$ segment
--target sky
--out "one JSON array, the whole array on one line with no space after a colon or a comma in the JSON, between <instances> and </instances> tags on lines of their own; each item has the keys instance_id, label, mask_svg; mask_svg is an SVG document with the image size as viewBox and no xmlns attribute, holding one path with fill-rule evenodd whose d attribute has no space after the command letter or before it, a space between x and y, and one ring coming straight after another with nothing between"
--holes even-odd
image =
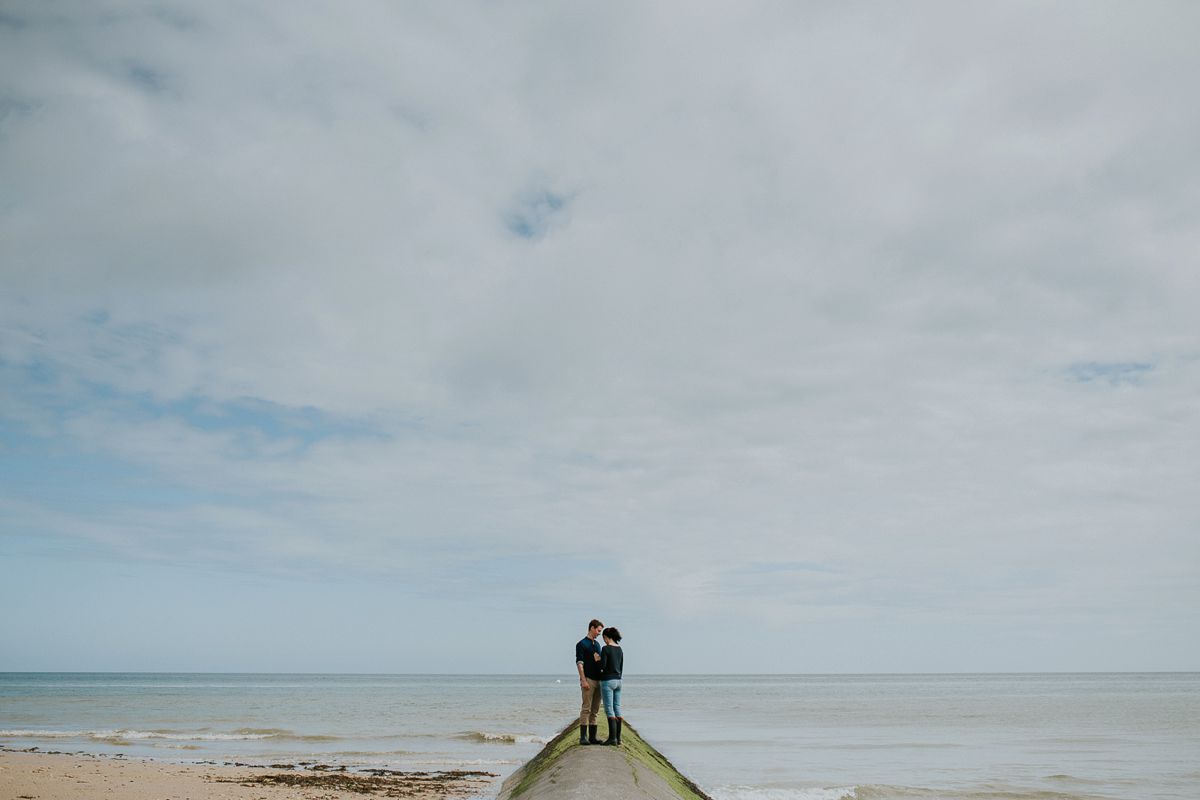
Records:
<instances>
[{"instance_id":1,"label":"sky","mask_svg":"<svg viewBox=\"0 0 1200 800\"><path fill-rule=\"evenodd\" d=\"M573 645L594 615L623 630L629 673L1200 670L1200 157L1200 5L1192 2L305 3L5 0L0 18L0 670L573 673Z\"/></svg>"}]
</instances>

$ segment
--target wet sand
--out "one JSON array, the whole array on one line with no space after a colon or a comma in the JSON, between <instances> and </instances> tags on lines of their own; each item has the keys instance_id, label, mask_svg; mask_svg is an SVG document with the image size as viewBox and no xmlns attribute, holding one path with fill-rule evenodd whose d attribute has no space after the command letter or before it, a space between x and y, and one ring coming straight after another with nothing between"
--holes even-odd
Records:
<instances>
[{"instance_id":1,"label":"wet sand","mask_svg":"<svg viewBox=\"0 0 1200 800\"><path fill-rule=\"evenodd\" d=\"M475 772L400 772L380 770L355 774L317 765L278 769L202 764L184 764L91 755L0 750L0 799L9 800L363 800L370 797L407 798L414 800L458 800L495 794L494 774Z\"/></svg>"}]
</instances>

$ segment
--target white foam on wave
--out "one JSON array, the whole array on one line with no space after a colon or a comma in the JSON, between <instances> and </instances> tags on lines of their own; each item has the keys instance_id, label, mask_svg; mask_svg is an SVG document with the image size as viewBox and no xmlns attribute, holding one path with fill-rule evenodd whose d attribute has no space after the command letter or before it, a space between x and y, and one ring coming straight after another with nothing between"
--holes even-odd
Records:
<instances>
[{"instance_id":1,"label":"white foam on wave","mask_svg":"<svg viewBox=\"0 0 1200 800\"><path fill-rule=\"evenodd\" d=\"M203 749L200 745L188 744L174 744L158 743L151 746L162 749L185 750L199 750Z\"/></svg>"},{"instance_id":2,"label":"white foam on wave","mask_svg":"<svg viewBox=\"0 0 1200 800\"><path fill-rule=\"evenodd\" d=\"M715 787L710 793L715 800L856 800L856 786L838 787L766 787L735 785Z\"/></svg>"},{"instance_id":3,"label":"white foam on wave","mask_svg":"<svg viewBox=\"0 0 1200 800\"><path fill-rule=\"evenodd\" d=\"M0 737L21 738L86 738L94 732L84 731L50 731L28 730L0 730Z\"/></svg>"},{"instance_id":4,"label":"white foam on wave","mask_svg":"<svg viewBox=\"0 0 1200 800\"><path fill-rule=\"evenodd\" d=\"M415 760L411 763L418 766L445 767L459 767L494 766L515 765L524 763L524 759L423 759Z\"/></svg>"},{"instance_id":5,"label":"white foam on wave","mask_svg":"<svg viewBox=\"0 0 1200 800\"><path fill-rule=\"evenodd\" d=\"M273 738L279 735L274 733L200 733L143 731L129 730L116 731L116 737L130 740L153 739L162 739L174 741L232 741L257 740Z\"/></svg>"},{"instance_id":6,"label":"white foam on wave","mask_svg":"<svg viewBox=\"0 0 1200 800\"><path fill-rule=\"evenodd\" d=\"M500 733L473 731L460 734L459 738L488 743L521 744L545 744L547 740L541 737L532 734Z\"/></svg>"},{"instance_id":7,"label":"white foam on wave","mask_svg":"<svg viewBox=\"0 0 1200 800\"><path fill-rule=\"evenodd\" d=\"M157 739L179 741L234 741L266 739L276 737L277 733L201 733L162 731L143 731L128 729L109 729L105 730L71 731L37 730L0 730L0 738L46 739L82 739L131 741Z\"/></svg>"}]
</instances>

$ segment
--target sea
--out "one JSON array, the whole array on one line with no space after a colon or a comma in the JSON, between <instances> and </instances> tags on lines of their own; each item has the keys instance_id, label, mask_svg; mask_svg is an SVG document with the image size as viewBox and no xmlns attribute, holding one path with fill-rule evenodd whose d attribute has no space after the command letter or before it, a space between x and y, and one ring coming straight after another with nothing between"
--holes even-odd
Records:
<instances>
[{"instance_id":1,"label":"sea","mask_svg":"<svg viewBox=\"0 0 1200 800\"><path fill-rule=\"evenodd\" d=\"M628 675L623 686L624 717L715 800L1098 800L1197 800L1200 796L1200 673L1113 674L787 675ZM192 762L319 765L408 770L480 770L495 774L492 797L503 779L569 723L577 712L580 693L574 676L280 674L0 673L0 747Z\"/></svg>"}]
</instances>

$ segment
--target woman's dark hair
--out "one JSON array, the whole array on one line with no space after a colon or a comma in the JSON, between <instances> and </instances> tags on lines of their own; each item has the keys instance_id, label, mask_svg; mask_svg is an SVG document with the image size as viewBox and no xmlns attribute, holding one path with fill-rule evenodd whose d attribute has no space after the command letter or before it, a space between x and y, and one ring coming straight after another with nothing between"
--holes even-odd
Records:
<instances>
[{"instance_id":1,"label":"woman's dark hair","mask_svg":"<svg viewBox=\"0 0 1200 800\"><path fill-rule=\"evenodd\" d=\"M602 636L609 639L615 643L619 643L622 637L619 631L616 627L608 627L603 630Z\"/></svg>"}]
</instances>

